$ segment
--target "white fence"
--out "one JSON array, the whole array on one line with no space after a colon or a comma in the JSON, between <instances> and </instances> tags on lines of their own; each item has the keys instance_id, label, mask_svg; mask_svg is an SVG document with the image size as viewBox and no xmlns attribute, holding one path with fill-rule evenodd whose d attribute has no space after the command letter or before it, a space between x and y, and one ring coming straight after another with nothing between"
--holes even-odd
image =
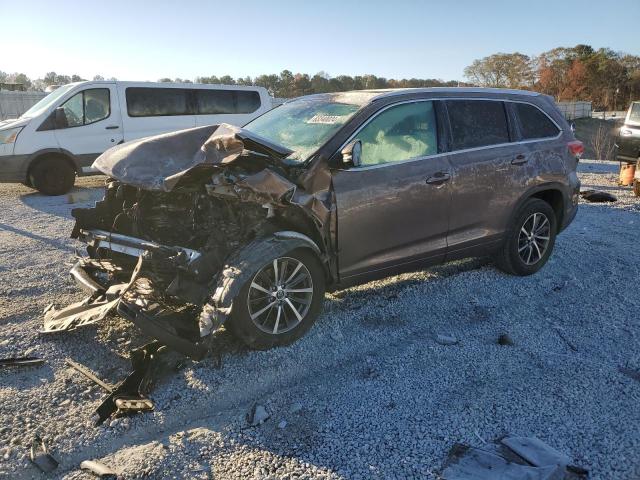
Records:
<instances>
[{"instance_id":1,"label":"white fence","mask_svg":"<svg viewBox=\"0 0 640 480\"><path fill-rule=\"evenodd\" d=\"M573 102L557 102L557 106L561 112L567 120L572 120L580 118L590 118L592 113L592 103L584 101L575 101Z\"/></svg>"},{"instance_id":2,"label":"white fence","mask_svg":"<svg viewBox=\"0 0 640 480\"><path fill-rule=\"evenodd\" d=\"M20 116L36 103L46 96L47 94L43 92L30 92L8 91L0 91L0 121L7 119L16 118Z\"/></svg>"}]
</instances>

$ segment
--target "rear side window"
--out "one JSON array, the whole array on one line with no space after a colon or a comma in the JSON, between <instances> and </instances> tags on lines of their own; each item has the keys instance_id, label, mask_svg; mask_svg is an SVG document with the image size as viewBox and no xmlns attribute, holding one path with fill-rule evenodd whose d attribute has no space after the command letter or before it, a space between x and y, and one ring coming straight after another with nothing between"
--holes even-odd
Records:
<instances>
[{"instance_id":1,"label":"rear side window","mask_svg":"<svg viewBox=\"0 0 640 480\"><path fill-rule=\"evenodd\" d=\"M539 139L558 136L559 131L558 127L539 109L532 105L521 103L513 103L517 115L519 119L521 135L524 140L531 139Z\"/></svg>"},{"instance_id":2,"label":"rear side window","mask_svg":"<svg viewBox=\"0 0 640 480\"><path fill-rule=\"evenodd\" d=\"M131 117L140 117L163 116L188 115L192 113L189 107L189 99L188 90L176 88L157 88L131 87L126 89L126 99L128 115Z\"/></svg>"},{"instance_id":3,"label":"rear side window","mask_svg":"<svg viewBox=\"0 0 640 480\"><path fill-rule=\"evenodd\" d=\"M201 115L222 114L245 114L252 113L260 108L260 97L258 92L252 91L224 90L218 90L203 89L199 90L194 90L196 97L196 113Z\"/></svg>"},{"instance_id":4,"label":"rear side window","mask_svg":"<svg viewBox=\"0 0 640 480\"><path fill-rule=\"evenodd\" d=\"M497 101L475 100L448 100L446 102L452 133L452 150L459 150L505 143L510 142L507 120L503 102Z\"/></svg>"}]
</instances>

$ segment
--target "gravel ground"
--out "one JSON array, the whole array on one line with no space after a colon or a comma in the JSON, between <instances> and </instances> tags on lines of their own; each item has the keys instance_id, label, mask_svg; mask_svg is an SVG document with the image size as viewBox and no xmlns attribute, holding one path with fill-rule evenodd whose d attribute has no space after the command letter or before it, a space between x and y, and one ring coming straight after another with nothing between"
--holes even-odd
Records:
<instances>
[{"instance_id":1,"label":"gravel ground","mask_svg":"<svg viewBox=\"0 0 640 480\"><path fill-rule=\"evenodd\" d=\"M81 362L113 384L128 372L127 350L146 341L134 328L118 317L74 332L50 336L38 334L42 311L50 302L63 305L83 297L67 278L76 244L68 238L72 225L68 197L44 197L18 184L0 186L0 357L35 355L48 359L43 367L0 370L0 478L43 478L27 458L28 444L36 431L43 436L62 465L47 478L83 479L92 477L78 468L83 459L99 459L130 478L436 478L449 450L456 441L477 446L505 434L536 436L590 470L594 479L640 479L640 318L639 279L640 201L615 184L617 163L582 161L580 167L583 185L605 189L620 197L615 204L583 204L575 221L558 239L554 254L545 268L533 277L515 278L495 270L487 260L473 259L390 278L326 296L325 312L307 336L290 347L263 352L247 351L225 335L221 369L211 360L190 364L158 385L151 395L156 411L94 427L90 417L105 392L64 365L65 357ZM100 177L80 179L75 198L88 204L101 197ZM256 403L264 406L270 417L260 426L250 427L246 417ZM435 341L437 335L455 336L459 343L446 346ZM514 345L496 344L500 334L508 334Z\"/></svg>"}]
</instances>

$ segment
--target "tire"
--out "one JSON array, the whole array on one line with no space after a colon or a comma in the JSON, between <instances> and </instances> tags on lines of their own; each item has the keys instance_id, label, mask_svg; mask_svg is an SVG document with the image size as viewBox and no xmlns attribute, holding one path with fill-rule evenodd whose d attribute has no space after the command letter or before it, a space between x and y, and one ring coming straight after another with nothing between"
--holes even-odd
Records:
<instances>
[{"instance_id":1,"label":"tire","mask_svg":"<svg viewBox=\"0 0 640 480\"><path fill-rule=\"evenodd\" d=\"M510 274L522 276L534 274L545 265L553 250L557 233L557 221L554 210L547 202L536 198L531 198L520 208L507 231L503 246L496 258L496 265L502 270ZM534 225L538 225L535 229L538 235L531 236L531 231L534 230Z\"/></svg>"},{"instance_id":2,"label":"tire","mask_svg":"<svg viewBox=\"0 0 640 480\"><path fill-rule=\"evenodd\" d=\"M46 195L61 195L69 192L74 187L76 173L74 168L64 158L58 157L47 157L35 164L31 169L29 174L28 181L36 190Z\"/></svg>"},{"instance_id":3,"label":"tire","mask_svg":"<svg viewBox=\"0 0 640 480\"><path fill-rule=\"evenodd\" d=\"M226 325L237 338L253 349L264 350L293 343L307 332L320 314L324 300L325 286L324 269L316 256L310 249L303 248L293 250L282 256L263 265L243 286L233 302L232 313ZM306 292L268 293L263 290L271 290L271 286L276 285L273 264L275 260L278 264L279 274L284 281L277 282L286 286L288 279L297 283L289 286ZM308 307L298 301L309 300ZM297 316L293 312L292 308L296 308ZM256 283L262 290L255 288ZM300 281L301 276L305 277Z\"/></svg>"}]
</instances>

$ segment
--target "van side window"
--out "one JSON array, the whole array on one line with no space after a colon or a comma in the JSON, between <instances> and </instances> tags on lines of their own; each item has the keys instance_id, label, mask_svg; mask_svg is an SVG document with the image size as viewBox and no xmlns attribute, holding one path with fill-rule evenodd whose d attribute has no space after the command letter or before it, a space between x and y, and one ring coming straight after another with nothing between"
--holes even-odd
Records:
<instances>
[{"instance_id":1,"label":"van side window","mask_svg":"<svg viewBox=\"0 0 640 480\"><path fill-rule=\"evenodd\" d=\"M260 97L258 92L254 91L228 90L200 89L196 91L196 113L201 115L222 114L245 114L252 113L260 108Z\"/></svg>"},{"instance_id":2,"label":"van side window","mask_svg":"<svg viewBox=\"0 0 640 480\"><path fill-rule=\"evenodd\" d=\"M539 139L558 136L559 131L558 127L539 109L532 105L514 102L513 104L520 123L520 130L523 140L534 139Z\"/></svg>"},{"instance_id":3,"label":"van side window","mask_svg":"<svg viewBox=\"0 0 640 480\"><path fill-rule=\"evenodd\" d=\"M499 101L475 100L448 100L446 102L452 134L452 150L459 150L506 143L510 141L506 114L503 103Z\"/></svg>"},{"instance_id":4,"label":"van side window","mask_svg":"<svg viewBox=\"0 0 640 480\"><path fill-rule=\"evenodd\" d=\"M109 117L110 113L110 91L106 88L97 88L84 90L78 93L65 102L62 106L67 120L67 128L91 124Z\"/></svg>"},{"instance_id":5,"label":"van side window","mask_svg":"<svg viewBox=\"0 0 640 480\"><path fill-rule=\"evenodd\" d=\"M640 102L634 102L630 108L629 115L629 121L634 122L640 122Z\"/></svg>"},{"instance_id":6,"label":"van side window","mask_svg":"<svg viewBox=\"0 0 640 480\"><path fill-rule=\"evenodd\" d=\"M130 87L125 90L128 115L132 117L166 116L187 115L194 114L190 111L188 97L188 90L177 88L159 88L137 87Z\"/></svg>"},{"instance_id":7,"label":"van side window","mask_svg":"<svg viewBox=\"0 0 640 480\"><path fill-rule=\"evenodd\" d=\"M438 154L436 118L432 101L425 101L398 105L387 109L374 118L358 133L356 138L362 142L362 154L361 158L362 166L367 166L406 160Z\"/></svg>"}]
</instances>

